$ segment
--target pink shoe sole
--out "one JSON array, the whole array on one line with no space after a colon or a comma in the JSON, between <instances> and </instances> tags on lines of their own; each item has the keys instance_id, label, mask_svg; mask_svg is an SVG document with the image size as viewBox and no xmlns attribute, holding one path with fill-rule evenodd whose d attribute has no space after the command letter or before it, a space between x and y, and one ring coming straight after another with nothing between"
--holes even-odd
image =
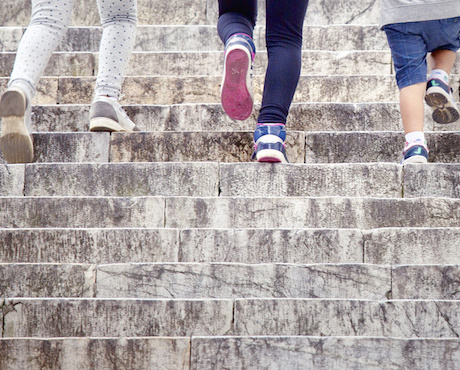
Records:
<instances>
[{"instance_id":1,"label":"pink shoe sole","mask_svg":"<svg viewBox=\"0 0 460 370\"><path fill-rule=\"evenodd\" d=\"M250 115L253 108L253 100L251 94L247 85L248 75L250 67L250 61L247 54L243 50L236 49L229 51L226 56L225 73L222 87L221 98L221 102L224 110L230 118L238 120L246 120Z\"/></svg>"}]
</instances>

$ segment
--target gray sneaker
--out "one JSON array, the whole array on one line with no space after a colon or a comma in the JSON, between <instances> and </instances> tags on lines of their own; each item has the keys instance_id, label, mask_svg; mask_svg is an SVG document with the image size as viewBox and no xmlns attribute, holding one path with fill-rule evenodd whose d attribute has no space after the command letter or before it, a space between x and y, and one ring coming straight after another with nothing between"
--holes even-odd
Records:
<instances>
[{"instance_id":1,"label":"gray sneaker","mask_svg":"<svg viewBox=\"0 0 460 370\"><path fill-rule=\"evenodd\" d=\"M0 144L0 148L5 159L9 163L29 163L33 161L34 153L32 134L30 134L31 128L31 106L27 99L26 95L23 90L17 87L10 87L2 96L0 100L0 115L2 118Z\"/></svg>"},{"instance_id":2,"label":"gray sneaker","mask_svg":"<svg viewBox=\"0 0 460 370\"><path fill-rule=\"evenodd\" d=\"M107 97L99 96L94 99L91 106L90 115L90 131L104 131L111 132L115 131L126 132L139 131L134 124L129 118L119 103L119 102Z\"/></svg>"}]
</instances>

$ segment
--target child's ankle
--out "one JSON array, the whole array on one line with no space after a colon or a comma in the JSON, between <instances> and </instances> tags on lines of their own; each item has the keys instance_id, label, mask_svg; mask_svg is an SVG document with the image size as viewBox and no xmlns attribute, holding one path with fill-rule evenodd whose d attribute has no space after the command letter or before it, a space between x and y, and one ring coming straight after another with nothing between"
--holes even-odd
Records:
<instances>
[{"instance_id":1,"label":"child's ankle","mask_svg":"<svg viewBox=\"0 0 460 370\"><path fill-rule=\"evenodd\" d=\"M440 80L447 84L448 84L449 80L449 76L447 72L441 69L433 69L430 74L429 79L430 80L435 78Z\"/></svg>"},{"instance_id":2,"label":"child's ankle","mask_svg":"<svg viewBox=\"0 0 460 370\"><path fill-rule=\"evenodd\" d=\"M415 144L420 144L426 147L426 143L425 136L423 131L414 131L406 134L405 137L406 143L406 147L411 146Z\"/></svg>"}]
</instances>

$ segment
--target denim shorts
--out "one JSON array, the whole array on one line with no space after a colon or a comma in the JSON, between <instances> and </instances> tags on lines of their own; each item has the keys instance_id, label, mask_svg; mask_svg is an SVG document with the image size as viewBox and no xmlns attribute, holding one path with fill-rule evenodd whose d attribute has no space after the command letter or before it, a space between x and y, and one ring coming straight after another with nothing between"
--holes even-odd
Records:
<instances>
[{"instance_id":1,"label":"denim shorts","mask_svg":"<svg viewBox=\"0 0 460 370\"><path fill-rule=\"evenodd\" d=\"M427 63L426 59L427 53L437 50L450 50L456 52L460 47L460 17L446 19L427 21L402 23L390 24L382 27L386 34L391 51L396 73L396 78L399 89L422 82L426 82L427 76Z\"/></svg>"}]
</instances>

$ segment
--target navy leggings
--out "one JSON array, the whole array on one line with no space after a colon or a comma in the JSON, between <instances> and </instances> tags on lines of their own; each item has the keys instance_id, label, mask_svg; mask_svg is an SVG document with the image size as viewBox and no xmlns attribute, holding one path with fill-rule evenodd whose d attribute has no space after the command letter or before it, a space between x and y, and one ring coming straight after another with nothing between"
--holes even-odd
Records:
<instances>
[{"instance_id":1,"label":"navy leggings","mask_svg":"<svg viewBox=\"0 0 460 370\"><path fill-rule=\"evenodd\" d=\"M259 123L286 123L288 113L299 79L301 67L301 53L303 24L309 0L266 0L266 40L268 55L268 65L266 75L261 109L258 120ZM253 37L253 29L255 25L257 16L257 0L219 0L219 18L217 27L220 38L225 43L232 34L239 33L245 33Z\"/></svg>"}]
</instances>

